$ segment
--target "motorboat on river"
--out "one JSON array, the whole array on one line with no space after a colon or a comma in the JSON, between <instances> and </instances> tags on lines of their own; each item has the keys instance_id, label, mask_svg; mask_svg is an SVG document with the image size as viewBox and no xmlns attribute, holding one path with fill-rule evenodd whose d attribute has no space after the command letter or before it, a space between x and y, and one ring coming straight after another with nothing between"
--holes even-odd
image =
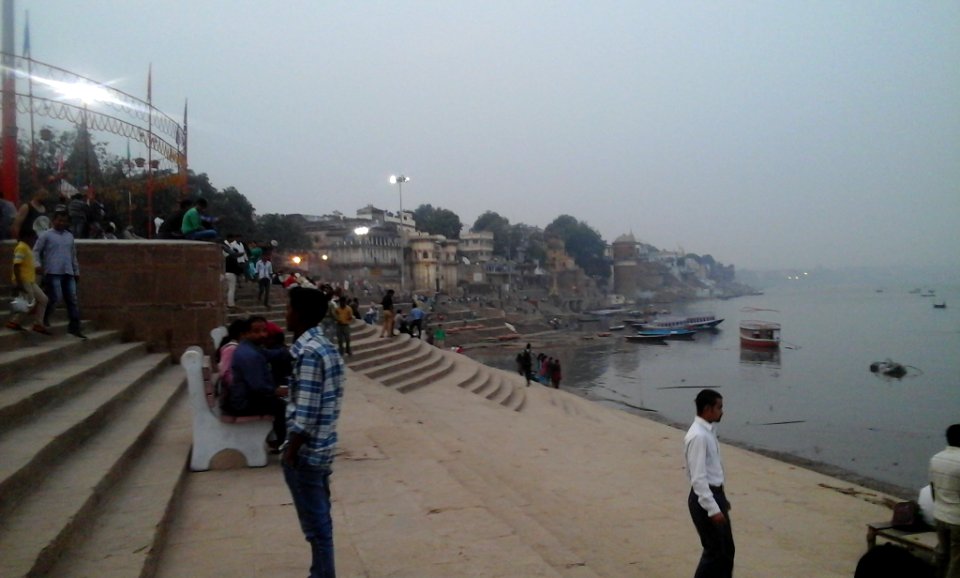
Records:
<instances>
[{"instance_id":1,"label":"motorboat on river","mask_svg":"<svg viewBox=\"0 0 960 578\"><path fill-rule=\"evenodd\" d=\"M778 348L780 343L781 327L779 323L766 321L754 320L745 320L740 322L740 338L741 346L757 348Z\"/></svg>"},{"instance_id":2,"label":"motorboat on river","mask_svg":"<svg viewBox=\"0 0 960 578\"><path fill-rule=\"evenodd\" d=\"M641 330L656 329L685 329L694 331L715 329L725 319L719 318L712 314L701 314L684 317L660 318L638 325Z\"/></svg>"},{"instance_id":3,"label":"motorboat on river","mask_svg":"<svg viewBox=\"0 0 960 578\"><path fill-rule=\"evenodd\" d=\"M692 339L696 333L695 331L688 329L679 329L656 328L652 329L643 329L637 332L637 335L643 337L659 337L662 339Z\"/></svg>"}]
</instances>

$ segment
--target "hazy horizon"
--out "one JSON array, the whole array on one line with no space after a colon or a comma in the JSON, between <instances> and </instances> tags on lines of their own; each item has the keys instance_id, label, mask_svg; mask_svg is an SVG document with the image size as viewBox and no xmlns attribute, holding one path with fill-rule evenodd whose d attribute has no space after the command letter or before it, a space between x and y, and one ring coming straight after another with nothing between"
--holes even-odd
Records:
<instances>
[{"instance_id":1,"label":"hazy horizon","mask_svg":"<svg viewBox=\"0 0 960 578\"><path fill-rule=\"evenodd\" d=\"M539 227L566 213L596 228L608 242L625 232L662 249L708 254L739 269L763 269L918 265L960 271L957 232L960 208L960 3L642 2L305 2L201 1L75 3L59 0L16 2L16 51L21 51L24 12L29 10L32 56L145 98L148 66L153 66L153 103L178 120L189 99L190 169L207 174L216 188L236 187L261 213L350 214L367 203L395 212L400 202L388 175L402 172L412 179L402 190L405 210L426 203L454 211L468 227L486 210Z\"/></svg>"}]
</instances>

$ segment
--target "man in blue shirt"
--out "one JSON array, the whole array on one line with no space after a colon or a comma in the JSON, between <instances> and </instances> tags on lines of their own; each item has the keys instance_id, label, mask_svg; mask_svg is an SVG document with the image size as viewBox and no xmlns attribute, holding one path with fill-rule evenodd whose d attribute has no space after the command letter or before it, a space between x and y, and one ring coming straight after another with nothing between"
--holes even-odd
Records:
<instances>
[{"instance_id":1,"label":"man in blue shirt","mask_svg":"<svg viewBox=\"0 0 960 578\"><path fill-rule=\"evenodd\" d=\"M276 437L275 448L282 443L286 435L285 411L286 403L278 396L279 392L274 382L270 366L270 361L280 361L289 355L285 349L266 350L261 347L267 336L266 320L262 318L241 319L238 325L240 341L233 355L231 364L232 380L222 400L221 408L225 414L235 416L274 415L274 433Z\"/></svg>"},{"instance_id":2,"label":"man in blue shirt","mask_svg":"<svg viewBox=\"0 0 960 578\"><path fill-rule=\"evenodd\" d=\"M38 260L38 264L43 270L46 293L49 299L44 315L44 325L49 327L51 315L57 303L62 300L66 302L69 317L68 332L81 339L87 339L81 331L81 320L77 295L77 284L79 280L79 266L73 234L68 230L69 218L67 212L59 211L54 215L53 228L42 233L34 247L34 253Z\"/></svg>"},{"instance_id":3,"label":"man in blue shirt","mask_svg":"<svg viewBox=\"0 0 960 578\"><path fill-rule=\"evenodd\" d=\"M424 312L421 308L416 300L414 300L414 306L410 313L410 333L412 337L415 330L416 336L419 340L422 335L422 325L424 316Z\"/></svg>"},{"instance_id":4,"label":"man in blue shirt","mask_svg":"<svg viewBox=\"0 0 960 578\"><path fill-rule=\"evenodd\" d=\"M294 333L295 341L290 351L294 359L294 369L289 388L289 401L287 407L287 437L282 460L285 479L291 492L301 526L313 553L309 578L335 578L334 553L329 481L337 438L336 426L340 411L345 377L344 363L336 348L324 335L319 325L328 307L329 296L318 290L296 287L290 290L286 316L287 328Z\"/></svg>"}]
</instances>

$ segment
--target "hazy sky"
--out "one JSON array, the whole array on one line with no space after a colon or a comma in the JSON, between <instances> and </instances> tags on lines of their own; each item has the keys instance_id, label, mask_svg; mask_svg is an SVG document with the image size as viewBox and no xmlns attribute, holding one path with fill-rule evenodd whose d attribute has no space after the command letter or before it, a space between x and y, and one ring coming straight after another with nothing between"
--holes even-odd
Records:
<instances>
[{"instance_id":1,"label":"hazy sky","mask_svg":"<svg viewBox=\"0 0 960 578\"><path fill-rule=\"evenodd\" d=\"M960 268L960 3L953 1L813 2L482 1L378 2L194 0L152 1L21 0L17 2L17 51L20 47L24 12L30 10L32 56L145 98L148 64L153 63L153 103L178 120L189 98L190 167L208 174L216 187L236 186L260 212L352 213L368 203L395 211L400 201L387 176L400 171L412 177L402 192L405 209L428 203L455 211L468 227L484 210L495 210L512 221L544 226L562 213L590 223L608 242L626 231L657 247L707 254L742 268L916 264Z\"/></svg>"}]
</instances>

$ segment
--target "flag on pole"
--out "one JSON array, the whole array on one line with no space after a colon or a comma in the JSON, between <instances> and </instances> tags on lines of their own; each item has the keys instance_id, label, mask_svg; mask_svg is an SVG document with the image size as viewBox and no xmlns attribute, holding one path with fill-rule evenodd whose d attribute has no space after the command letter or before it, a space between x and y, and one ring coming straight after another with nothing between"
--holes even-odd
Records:
<instances>
[{"instance_id":1,"label":"flag on pole","mask_svg":"<svg viewBox=\"0 0 960 578\"><path fill-rule=\"evenodd\" d=\"M24 30L23 51L22 56L29 58L31 50L30 45L29 13L29 11L26 11L25 23Z\"/></svg>"}]
</instances>

